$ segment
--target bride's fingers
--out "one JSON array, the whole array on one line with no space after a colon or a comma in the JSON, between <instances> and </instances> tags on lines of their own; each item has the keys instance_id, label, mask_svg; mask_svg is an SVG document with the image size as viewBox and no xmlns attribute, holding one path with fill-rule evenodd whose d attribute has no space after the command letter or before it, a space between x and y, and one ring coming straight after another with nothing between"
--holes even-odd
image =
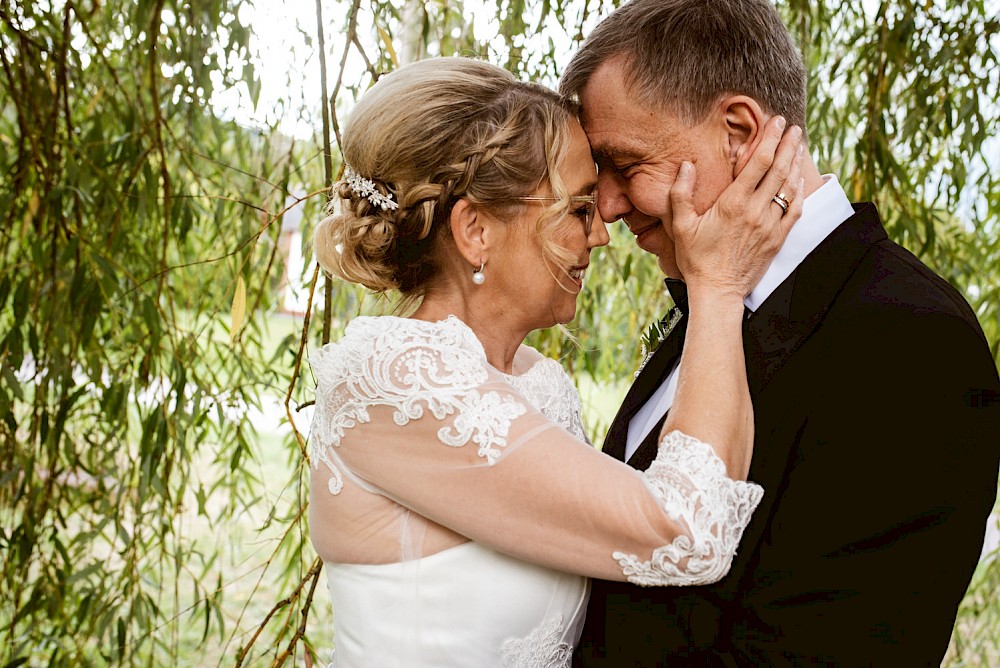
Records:
<instances>
[{"instance_id":1,"label":"bride's fingers","mask_svg":"<svg viewBox=\"0 0 1000 668\"><path fill-rule=\"evenodd\" d=\"M777 193L768 200L763 199L775 186L762 184L755 195L758 206L763 208L757 209L760 213L761 223L765 228L775 230L772 237L773 242L780 246L801 214L803 184L801 174L804 147L800 143L788 169L787 176L778 188Z\"/></svg>"},{"instance_id":2,"label":"bride's fingers","mask_svg":"<svg viewBox=\"0 0 1000 668\"><path fill-rule=\"evenodd\" d=\"M802 215L804 200L804 181L800 176L796 199L791 202L788 210L783 216L781 221L782 233L782 238L786 237L794 225Z\"/></svg>"},{"instance_id":3,"label":"bride's fingers","mask_svg":"<svg viewBox=\"0 0 1000 668\"><path fill-rule=\"evenodd\" d=\"M785 128L785 119L779 115L768 120L763 129L763 136L760 142L754 149L753 154L748 162L734 180L739 194L748 199L757 191L761 181L768 173L776 156L776 152L783 137Z\"/></svg>"},{"instance_id":4,"label":"bride's fingers","mask_svg":"<svg viewBox=\"0 0 1000 668\"><path fill-rule=\"evenodd\" d=\"M799 148L802 144L802 130L797 126L792 126L785 134L775 153L771 166L759 183L756 189L755 198L761 205L771 202L776 195L784 193L783 197L790 203L791 199L788 192L782 190L785 185L790 182L797 185L798 177L792 182L790 178L793 163L801 159L799 155Z\"/></svg>"},{"instance_id":5,"label":"bride's fingers","mask_svg":"<svg viewBox=\"0 0 1000 668\"><path fill-rule=\"evenodd\" d=\"M695 175L695 168L691 162L685 161L681 164L677 177L671 187L669 194L672 214L670 224L672 229L666 231L673 239L679 234L683 235L696 225L697 218L693 203Z\"/></svg>"},{"instance_id":6,"label":"bride's fingers","mask_svg":"<svg viewBox=\"0 0 1000 668\"><path fill-rule=\"evenodd\" d=\"M804 158L805 146L800 142L788 176L779 194L783 194L788 201L788 208L783 211L778 221L782 241L785 238L801 215L804 199L804 180L801 175L801 170ZM773 207L777 209L778 205L772 200Z\"/></svg>"}]
</instances>

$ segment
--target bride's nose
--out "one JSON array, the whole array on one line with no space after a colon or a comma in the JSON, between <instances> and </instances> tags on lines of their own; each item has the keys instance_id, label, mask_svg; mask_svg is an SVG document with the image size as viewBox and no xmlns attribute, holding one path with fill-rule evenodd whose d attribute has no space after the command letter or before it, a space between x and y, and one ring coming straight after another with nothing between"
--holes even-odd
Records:
<instances>
[{"instance_id":1,"label":"bride's nose","mask_svg":"<svg viewBox=\"0 0 1000 668\"><path fill-rule=\"evenodd\" d=\"M590 233L588 237L588 250L597 247L609 245L610 240L610 236L608 231L608 227L603 218L599 210L595 212L595 216Z\"/></svg>"}]
</instances>

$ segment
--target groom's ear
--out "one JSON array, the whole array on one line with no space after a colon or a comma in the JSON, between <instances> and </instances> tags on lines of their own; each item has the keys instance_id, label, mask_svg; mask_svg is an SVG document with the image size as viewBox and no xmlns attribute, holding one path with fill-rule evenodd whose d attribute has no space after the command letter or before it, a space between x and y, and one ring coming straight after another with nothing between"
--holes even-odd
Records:
<instances>
[{"instance_id":1,"label":"groom's ear","mask_svg":"<svg viewBox=\"0 0 1000 668\"><path fill-rule=\"evenodd\" d=\"M748 162L755 148L762 138L762 131L767 119L760 106L754 99L743 95L734 95L724 99L721 106L722 117L725 125L727 146L726 153L733 170L733 179L739 175Z\"/></svg>"}]
</instances>

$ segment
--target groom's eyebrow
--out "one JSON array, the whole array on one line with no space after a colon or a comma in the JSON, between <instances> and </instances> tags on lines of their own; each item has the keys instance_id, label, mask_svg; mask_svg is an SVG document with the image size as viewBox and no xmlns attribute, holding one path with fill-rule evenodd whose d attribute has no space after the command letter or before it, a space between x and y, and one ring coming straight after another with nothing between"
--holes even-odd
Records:
<instances>
[{"instance_id":1,"label":"groom's eyebrow","mask_svg":"<svg viewBox=\"0 0 1000 668\"><path fill-rule=\"evenodd\" d=\"M637 159L641 157L640 151L634 148L621 145L611 144L604 144L596 148L592 148L592 155L595 161L610 161L614 159L621 159L630 160Z\"/></svg>"}]
</instances>

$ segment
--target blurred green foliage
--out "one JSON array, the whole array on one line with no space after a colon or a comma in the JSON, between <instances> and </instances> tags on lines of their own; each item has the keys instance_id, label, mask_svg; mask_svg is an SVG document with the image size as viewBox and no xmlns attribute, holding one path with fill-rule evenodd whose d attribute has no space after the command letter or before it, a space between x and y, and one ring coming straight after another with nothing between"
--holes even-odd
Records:
<instances>
[{"instance_id":1,"label":"blurred green foliage","mask_svg":"<svg viewBox=\"0 0 1000 668\"><path fill-rule=\"evenodd\" d=\"M205 647L221 648L219 662L252 665L319 661L326 631L306 625L320 571L306 534L306 433L296 423L313 385L303 358L356 314L390 307L313 272L289 276L286 219L300 214L305 239L322 213L325 186L337 175L339 120L374 79L408 59L454 53L490 58L525 77L553 84L580 39L614 4L600 0L503 0L481 9L458 0L349 2L316 6L323 32L304 31L303 48L327 58L324 90L309 91L316 133L306 140L283 135L274 123L246 127L220 113L212 95L234 89L255 104L261 89L250 28L241 18L245 0L46 0L0 5L0 550L0 665L203 665ZM982 0L862 3L794 0L779 4L810 66L810 148L824 171L835 171L855 199L876 201L892 235L966 293L1000 359L1000 242L998 18ZM669 307L655 264L615 225L611 246L596 252L571 339L559 328L533 334L529 342L600 385L627 382L639 361L640 335ZM983 562L962 608L948 664L989 665L998 659L997 559ZM261 458L256 429L274 397L284 398L285 470ZM302 281L310 288L308 313L288 327L279 298L288 281ZM250 564L232 556L232 540L259 542ZM231 587L248 572L255 584L230 602ZM484 11L490 27L493 35L476 35L471 21ZM257 511L249 538L233 528Z\"/></svg>"}]
</instances>

